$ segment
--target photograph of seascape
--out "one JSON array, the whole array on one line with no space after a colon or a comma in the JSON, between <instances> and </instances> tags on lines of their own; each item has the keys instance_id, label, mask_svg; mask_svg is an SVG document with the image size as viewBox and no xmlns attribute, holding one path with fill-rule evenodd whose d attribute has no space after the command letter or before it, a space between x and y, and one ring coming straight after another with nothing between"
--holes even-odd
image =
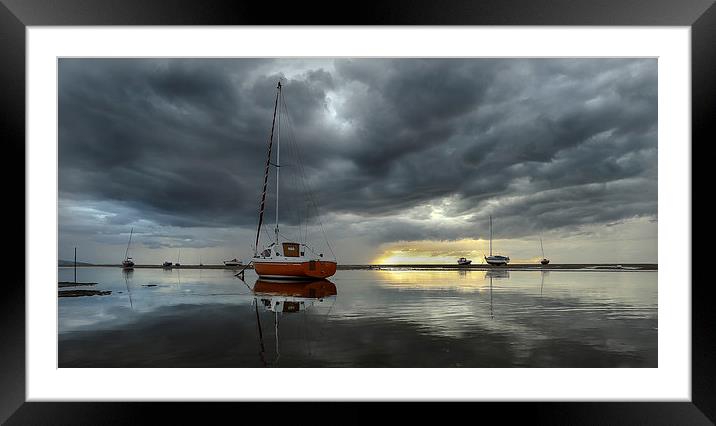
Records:
<instances>
[{"instance_id":1,"label":"photograph of seascape","mask_svg":"<svg viewBox=\"0 0 716 426\"><path fill-rule=\"evenodd\" d=\"M246 367L375 367L658 368L657 217L657 59L641 58L59 58L58 63L58 236L58 367Z\"/></svg>"}]
</instances>

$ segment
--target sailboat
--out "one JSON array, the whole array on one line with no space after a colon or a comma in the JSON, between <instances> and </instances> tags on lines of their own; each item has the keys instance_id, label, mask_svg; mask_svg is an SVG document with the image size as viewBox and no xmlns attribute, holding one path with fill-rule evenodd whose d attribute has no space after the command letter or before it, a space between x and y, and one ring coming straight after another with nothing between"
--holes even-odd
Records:
<instances>
[{"instance_id":1,"label":"sailboat","mask_svg":"<svg viewBox=\"0 0 716 426\"><path fill-rule=\"evenodd\" d=\"M498 255L492 255L492 220L491 215L489 219L490 223L490 256L484 256L485 260L488 264L498 266L506 266L510 260L510 258L506 256Z\"/></svg>"},{"instance_id":2,"label":"sailboat","mask_svg":"<svg viewBox=\"0 0 716 426\"><path fill-rule=\"evenodd\" d=\"M131 257L128 256L128 252L130 247L133 230L133 228L131 228L130 233L130 235L127 247L125 254L125 258L122 263L122 268L127 269L133 269L134 265L135 265Z\"/></svg>"},{"instance_id":3,"label":"sailboat","mask_svg":"<svg viewBox=\"0 0 716 426\"><path fill-rule=\"evenodd\" d=\"M550 260L546 258L545 258L543 246L541 237L540 239L540 243L542 252L542 258L539 262L543 265L545 265L549 264Z\"/></svg>"},{"instance_id":4,"label":"sailboat","mask_svg":"<svg viewBox=\"0 0 716 426\"><path fill-rule=\"evenodd\" d=\"M280 160L280 138L281 116L278 106L283 101L281 81L278 82L271 130L268 147L268 157L266 162L263 189L259 212L259 219L252 261L256 273L263 278L287 278L318 279L330 277L336 273L337 261L323 260L323 253L317 253L304 242L290 241L279 234L279 182L281 165ZM276 168L276 210L275 239L261 250L259 250L260 235L263 218L269 173L271 164ZM276 155L275 162L272 162L272 150L274 135L276 129Z\"/></svg>"}]
</instances>

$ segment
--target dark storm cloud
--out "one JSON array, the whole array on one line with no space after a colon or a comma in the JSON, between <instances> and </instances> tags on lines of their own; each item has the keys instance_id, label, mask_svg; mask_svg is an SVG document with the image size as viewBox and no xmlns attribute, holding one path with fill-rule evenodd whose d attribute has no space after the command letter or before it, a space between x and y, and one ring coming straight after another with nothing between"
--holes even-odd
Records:
<instances>
[{"instance_id":1,"label":"dark storm cloud","mask_svg":"<svg viewBox=\"0 0 716 426\"><path fill-rule=\"evenodd\" d=\"M240 208L251 206L251 214L257 210L256 191L260 178L259 167L270 122L271 98L260 94L270 94L277 78L258 80L246 91L240 85L254 62L242 62L231 68L221 60L200 67L190 61L166 61L122 60L90 61L61 60L60 69L60 190L70 194L121 201L176 225L209 225L240 221L249 215Z\"/></svg>"},{"instance_id":2,"label":"dark storm cloud","mask_svg":"<svg viewBox=\"0 0 716 426\"><path fill-rule=\"evenodd\" d=\"M59 67L59 140L60 192L63 199L112 202L141 217L114 216L114 222L148 220L164 225L187 227L255 226L276 85L282 75L292 131L282 133L282 140L294 139L300 146L303 164L295 163L295 146L282 145L284 183L293 184L305 172L324 213L349 214L377 225L368 231L383 241L429 238L445 239L475 236L473 231L399 219L450 197L450 205L442 205L444 216L472 214L475 225L483 228L488 214L500 217L502 237L519 236L548 229L570 229L586 223L609 223L638 216L656 216L657 102L657 68L655 59L360 59L302 61L255 59L216 60L208 59L61 59ZM282 204L289 207L281 220L291 222L307 203L295 192L283 191Z\"/></svg>"}]
</instances>

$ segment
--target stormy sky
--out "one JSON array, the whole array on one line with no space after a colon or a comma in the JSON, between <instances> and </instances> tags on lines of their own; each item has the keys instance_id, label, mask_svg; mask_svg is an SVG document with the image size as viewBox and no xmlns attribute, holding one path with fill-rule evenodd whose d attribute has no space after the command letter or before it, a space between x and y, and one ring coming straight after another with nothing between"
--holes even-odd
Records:
<instances>
[{"instance_id":1,"label":"stormy sky","mask_svg":"<svg viewBox=\"0 0 716 426\"><path fill-rule=\"evenodd\" d=\"M541 258L539 239L544 241L545 255L555 263L657 262L657 59L347 59L71 59L59 59L59 258L70 260L77 245L79 261L117 263L122 260L131 228L135 229L130 254L139 264L181 259L182 263L216 263L236 256L248 262L253 250L277 81L282 80L280 221L282 234L292 239L306 234L310 244L344 264L425 262L450 263L465 255L477 263L488 250L489 216L493 217L493 250L518 262ZM270 239L275 220L275 170L272 166L262 242Z\"/></svg>"}]
</instances>

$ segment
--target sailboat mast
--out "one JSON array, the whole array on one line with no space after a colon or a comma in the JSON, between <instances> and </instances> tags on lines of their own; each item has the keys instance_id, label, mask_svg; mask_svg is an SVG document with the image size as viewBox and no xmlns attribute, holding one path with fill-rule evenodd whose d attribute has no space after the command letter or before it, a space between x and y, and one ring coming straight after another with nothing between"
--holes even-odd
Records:
<instances>
[{"instance_id":1,"label":"sailboat mast","mask_svg":"<svg viewBox=\"0 0 716 426\"><path fill-rule=\"evenodd\" d=\"M490 256L492 256L492 223L491 214L489 218L490 224Z\"/></svg>"},{"instance_id":2,"label":"sailboat mast","mask_svg":"<svg viewBox=\"0 0 716 426\"><path fill-rule=\"evenodd\" d=\"M263 218L269 171L271 163L271 158L273 135L279 96L281 85L280 80L277 87L277 93L276 97L271 130L268 151L267 160L265 168L265 172L262 196L260 207L259 218L255 243L255 255L258 251L258 245Z\"/></svg>"},{"instance_id":3,"label":"sailboat mast","mask_svg":"<svg viewBox=\"0 0 716 426\"><path fill-rule=\"evenodd\" d=\"M278 246L279 232L279 189L280 167L280 130L281 112L279 109L278 113L277 138L277 157L275 166L276 168L276 213L275 211L276 218L275 233L276 243ZM278 88L278 98L282 97L281 96L281 85L279 81Z\"/></svg>"},{"instance_id":4,"label":"sailboat mast","mask_svg":"<svg viewBox=\"0 0 716 426\"><path fill-rule=\"evenodd\" d=\"M128 258L128 251L131 243L131 239L133 231L133 226L130 231L130 235L127 247L125 254L125 260L129 259Z\"/></svg>"},{"instance_id":5,"label":"sailboat mast","mask_svg":"<svg viewBox=\"0 0 716 426\"><path fill-rule=\"evenodd\" d=\"M540 237L540 242L541 248L543 259L545 258L544 254L543 243L542 245L542 240Z\"/></svg>"}]
</instances>

